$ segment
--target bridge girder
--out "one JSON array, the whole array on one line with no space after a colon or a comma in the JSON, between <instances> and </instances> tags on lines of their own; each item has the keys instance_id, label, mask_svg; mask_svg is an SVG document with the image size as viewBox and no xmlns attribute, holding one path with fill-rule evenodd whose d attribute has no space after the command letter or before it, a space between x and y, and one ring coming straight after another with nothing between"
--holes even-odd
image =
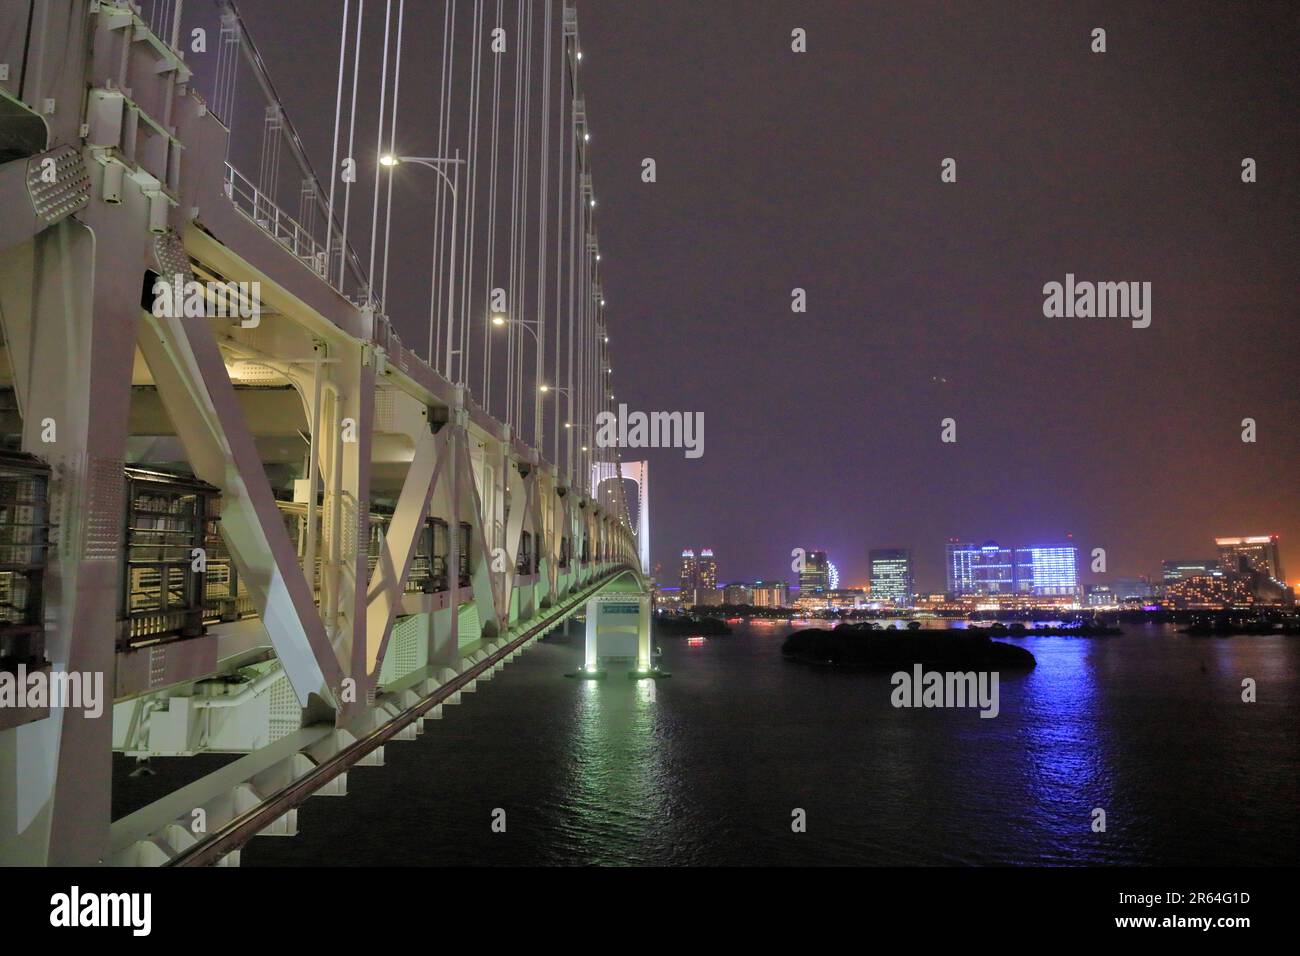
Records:
<instances>
[{"instance_id":1,"label":"bridge girder","mask_svg":"<svg viewBox=\"0 0 1300 956\"><path fill-rule=\"evenodd\" d=\"M161 863L201 840L185 822L195 808L234 818L256 809L315 765L365 739L472 671L446 704L578 609L591 588L646 586L622 500L597 502L588 488L567 488L557 469L401 343L384 317L347 299L236 204L227 188L226 129L187 86L184 65L124 4L63 0L50 20L85 60L46 71L44 85L13 93L28 130L39 117L45 138L0 167L0 193L15 192L43 152L74 153L88 181L85 199L51 217L19 223L0 235L0 302L8 373L19 411L22 448L53 466L49 493L56 524L46 579L45 654L53 668L105 675L113 704L98 718L65 709L21 726L0 726L0 864ZM124 639L123 582L129 575L124 467L182 467L221 496L220 544L247 591L247 613L206 623L201 632L135 644ZM196 783L116 825L111 820L112 753L246 752L245 770ZM256 328L223 318L157 315L143 306L149 277L179 273L190 279L260 284L262 313ZM413 591L407 586L431 515L447 528L446 588ZM60 109L44 118L31 106L52 98ZM373 568L368 553L374 527L383 529ZM135 137L139 123L154 131L148 150ZM292 831L289 809L271 827ZM468 528L469 553L462 562L462 524Z\"/></svg>"}]
</instances>

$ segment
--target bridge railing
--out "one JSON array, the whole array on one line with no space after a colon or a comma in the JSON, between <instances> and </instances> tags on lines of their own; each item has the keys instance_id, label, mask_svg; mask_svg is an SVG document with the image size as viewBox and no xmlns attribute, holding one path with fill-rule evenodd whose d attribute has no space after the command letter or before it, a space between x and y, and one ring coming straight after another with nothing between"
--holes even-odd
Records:
<instances>
[{"instance_id":1,"label":"bridge railing","mask_svg":"<svg viewBox=\"0 0 1300 956\"><path fill-rule=\"evenodd\" d=\"M321 242L288 213L280 208L247 177L232 165L225 163L225 184L226 198L265 233L292 253L298 260L339 291L337 282L331 280L330 258ZM336 246L334 252L342 252Z\"/></svg>"}]
</instances>

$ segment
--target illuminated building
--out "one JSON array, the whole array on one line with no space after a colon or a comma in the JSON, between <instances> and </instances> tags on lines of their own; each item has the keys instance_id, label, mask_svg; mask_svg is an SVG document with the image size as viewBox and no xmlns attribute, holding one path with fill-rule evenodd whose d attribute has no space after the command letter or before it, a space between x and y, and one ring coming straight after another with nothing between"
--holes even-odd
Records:
<instances>
[{"instance_id":1,"label":"illuminated building","mask_svg":"<svg viewBox=\"0 0 1300 956\"><path fill-rule=\"evenodd\" d=\"M1090 607L1116 607L1119 603L1119 599L1111 586L1102 584L1088 585L1085 591L1085 604Z\"/></svg>"},{"instance_id":2,"label":"illuminated building","mask_svg":"<svg viewBox=\"0 0 1300 956\"><path fill-rule=\"evenodd\" d=\"M1023 595L1033 598L1064 598L1077 600L1079 590L1077 546L1071 542L1033 545L1016 548L1004 547L991 540L981 545L951 539L946 546L948 585L949 593L958 596L984 596Z\"/></svg>"},{"instance_id":3,"label":"illuminated building","mask_svg":"<svg viewBox=\"0 0 1300 956\"><path fill-rule=\"evenodd\" d=\"M804 564L800 576L799 587L801 599L807 598L819 592L823 592L830 587L830 567L825 551L806 551L804 558Z\"/></svg>"},{"instance_id":4,"label":"illuminated building","mask_svg":"<svg viewBox=\"0 0 1300 956\"><path fill-rule=\"evenodd\" d=\"M1202 576L1210 574L1219 569L1219 562L1214 559L1175 559L1162 562L1162 582L1167 585L1195 576Z\"/></svg>"},{"instance_id":5,"label":"illuminated building","mask_svg":"<svg viewBox=\"0 0 1300 956\"><path fill-rule=\"evenodd\" d=\"M1246 537L1221 537L1215 538L1221 565L1225 571L1234 572L1253 571L1281 582L1285 581L1280 556L1278 535L1261 535Z\"/></svg>"},{"instance_id":6,"label":"illuminated building","mask_svg":"<svg viewBox=\"0 0 1300 956\"><path fill-rule=\"evenodd\" d=\"M697 588L712 589L717 587L717 567L713 552L709 547L700 551L697 563Z\"/></svg>"},{"instance_id":7,"label":"illuminated building","mask_svg":"<svg viewBox=\"0 0 1300 956\"><path fill-rule=\"evenodd\" d=\"M1071 543L1043 545L1033 545L1016 549L1016 566L1015 571L1016 591L1036 597L1077 597L1079 590L1077 547Z\"/></svg>"},{"instance_id":8,"label":"illuminated building","mask_svg":"<svg viewBox=\"0 0 1300 956\"><path fill-rule=\"evenodd\" d=\"M906 549L874 549L869 552L871 596L873 600L891 602L896 605L910 604L915 589L910 551Z\"/></svg>"},{"instance_id":9,"label":"illuminated building","mask_svg":"<svg viewBox=\"0 0 1300 956\"><path fill-rule=\"evenodd\" d=\"M682 552L680 571L680 588L683 594L691 592L696 588L698 579L698 565L694 550L688 549Z\"/></svg>"},{"instance_id":10,"label":"illuminated building","mask_svg":"<svg viewBox=\"0 0 1300 956\"><path fill-rule=\"evenodd\" d=\"M948 591L955 595L985 595L1008 594L1015 592L1015 560L1014 549L1001 547L994 541L987 541L982 545L951 539L947 545L947 559Z\"/></svg>"},{"instance_id":11,"label":"illuminated building","mask_svg":"<svg viewBox=\"0 0 1300 956\"><path fill-rule=\"evenodd\" d=\"M789 587L786 581L760 581L755 583L752 589L752 604L756 607L782 607L789 604Z\"/></svg>"},{"instance_id":12,"label":"illuminated building","mask_svg":"<svg viewBox=\"0 0 1300 956\"><path fill-rule=\"evenodd\" d=\"M1249 605L1255 602L1249 581L1245 577L1216 570L1210 573L1185 577L1170 584L1166 589L1165 602L1172 606L1181 609L1199 609Z\"/></svg>"},{"instance_id":13,"label":"illuminated building","mask_svg":"<svg viewBox=\"0 0 1300 956\"><path fill-rule=\"evenodd\" d=\"M860 609L867 606L869 601L868 595L862 590L849 589L841 590L833 588L825 592L827 607L834 609Z\"/></svg>"}]
</instances>

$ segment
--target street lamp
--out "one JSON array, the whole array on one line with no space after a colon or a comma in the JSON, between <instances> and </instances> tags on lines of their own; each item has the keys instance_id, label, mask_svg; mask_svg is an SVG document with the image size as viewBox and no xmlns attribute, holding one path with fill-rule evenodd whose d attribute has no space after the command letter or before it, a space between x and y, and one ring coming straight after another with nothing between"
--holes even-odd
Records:
<instances>
[{"instance_id":1,"label":"street lamp","mask_svg":"<svg viewBox=\"0 0 1300 956\"><path fill-rule=\"evenodd\" d=\"M510 325L519 326L527 330L533 336L538 349L540 362L540 347L539 322L520 319L513 319L501 314L494 314L491 319L492 326L500 328ZM535 402L534 437L539 454L543 452L542 418L542 405L539 397ZM539 388L539 392L546 393L551 388L543 383Z\"/></svg>"},{"instance_id":2,"label":"street lamp","mask_svg":"<svg viewBox=\"0 0 1300 956\"><path fill-rule=\"evenodd\" d=\"M379 159L379 164L391 171L402 165L409 164L424 166L436 172L451 193L453 204L453 213L451 229L451 251L447 314L446 353L443 376L450 382L453 378L451 373L456 271L456 238L458 222L458 188L460 165L464 163L457 150L454 158L408 156L389 154L382 155ZM433 366L434 327L431 314L428 354L428 363ZM447 175L444 166L454 166L455 180ZM433 282L437 285L438 269L435 263ZM434 296L431 289L431 301Z\"/></svg>"}]
</instances>

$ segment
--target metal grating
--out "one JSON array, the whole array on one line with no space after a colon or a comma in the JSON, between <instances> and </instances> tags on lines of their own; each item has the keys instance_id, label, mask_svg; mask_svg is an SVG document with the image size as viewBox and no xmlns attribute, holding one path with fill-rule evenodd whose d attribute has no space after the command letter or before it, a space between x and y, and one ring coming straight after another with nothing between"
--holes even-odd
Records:
<instances>
[{"instance_id":1,"label":"metal grating","mask_svg":"<svg viewBox=\"0 0 1300 956\"><path fill-rule=\"evenodd\" d=\"M176 275L182 275L187 283L194 280L190 259L177 233L173 229L159 235L154 240L154 255L159 268L159 274L169 280Z\"/></svg>"},{"instance_id":2,"label":"metal grating","mask_svg":"<svg viewBox=\"0 0 1300 956\"><path fill-rule=\"evenodd\" d=\"M119 558L121 551L120 539L123 519L124 464L123 460L94 457L88 461L86 516L82 558L87 561L113 561Z\"/></svg>"},{"instance_id":3,"label":"metal grating","mask_svg":"<svg viewBox=\"0 0 1300 956\"><path fill-rule=\"evenodd\" d=\"M458 645L462 647L479 641L482 635L481 626L477 606L471 603L460 610L458 624Z\"/></svg>"},{"instance_id":4,"label":"metal grating","mask_svg":"<svg viewBox=\"0 0 1300 956\"><path fill-rule=\"evenodd\" d=\"M395 411L393 390L380 388L375 391L374 423L373 430L377 433L391 433L396 430L394 425Z\"/></svg>"},{"instance_id":5,"label":"metal grating","mask_svg":"<svg viewBox=\"0 0 1300 956\"><path fill-rule=\"evenodd\" d=\"M302 710L287 675L272 685L269 692L269 742L274 742L300 729L302 720Z\"/></svg>"},{"instance_id":6,"label":"metal grating","mask_svg":"<svg viewBox=\"0 0 1300 956\"><path fill-rule=\"evenodd\" d=\"M53 224L85 207L88 203L91 189L90 178L80 151L72 146L65 146L29 160L27 180L29 194L35 213L49 224Z\"/></svg>"},{"instance_id":7,"label":"metal grating","mask_svg":"<svg viewBox=\"0 0 1300 956\"><path fill-rule=\"evenodd\" d=\"M400 619L394 627L392 637L392 651L396 654L395 665L398 677L405 676L422 665L420 645L424 637L424 629L421 625L423 617L414 615Z\"/></svg>"}]
</instances>

